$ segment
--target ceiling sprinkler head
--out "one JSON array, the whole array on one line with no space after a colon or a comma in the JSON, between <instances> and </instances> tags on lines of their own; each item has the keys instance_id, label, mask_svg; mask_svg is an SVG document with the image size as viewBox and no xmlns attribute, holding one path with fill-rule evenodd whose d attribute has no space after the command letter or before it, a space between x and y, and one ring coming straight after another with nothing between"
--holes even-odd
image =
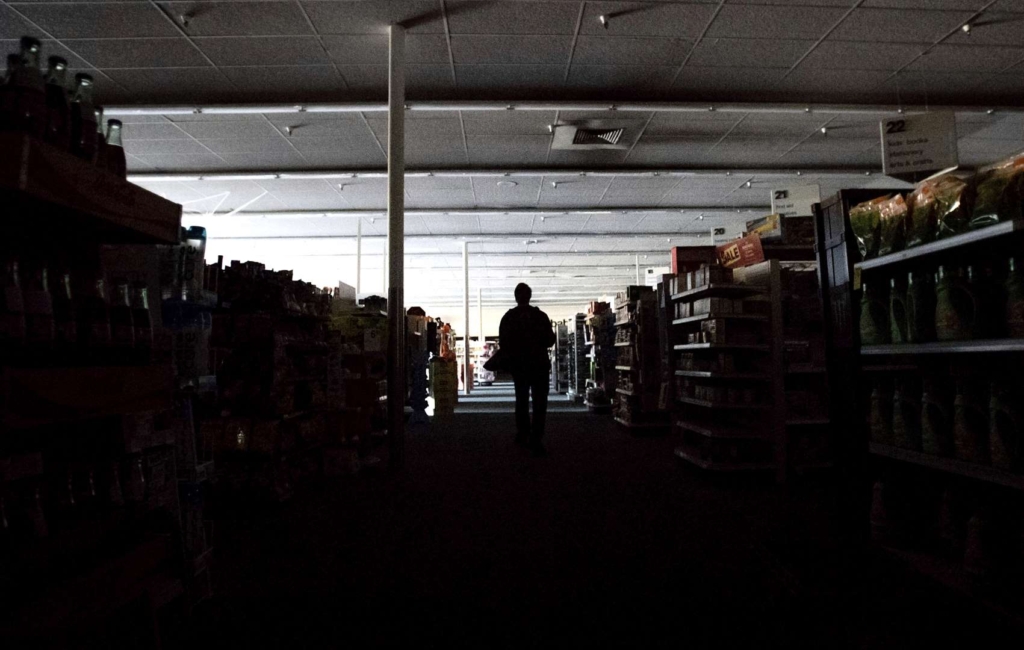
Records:
<instances>
[{"instance_id":1,"label":"ceiling sprinkler head","mask_svg":"<svg viewBox=\"0 0 1024 650\"><path fill-rule=\"evenodd\" d=\"M370 223L373 224L375 223L375 217L371 217L370 219Z\"/></svg>"},{"instance_id":2,"label":"ceiling sprinkler head","mask_svg":"<svg viewBox=\"0 0 1024 650\"><path fill-rule=\"evenodd\" d=\"M823 136L827 136L828 130L828 128L823 126L820 130Z\"/></svg>"},{"instance_id":3,"label":"ceiling sprinkler head","mask_svg":"<svg viewBox=\"0 0 1024 650\"><path fill-rule=\"evenodd\" d=\"M666 242L670 243L671 242L671 238L666 238Z\"/></svg>"},{"instance_id":4,"label":"ceiling sprinkler head","mask_svg":"<svg viewBox=\"0 0 1024 650\"><path fill-rule=\"evenodd\" d=\"M705 215L702 214L698 215L698 220L704 220L704 216Z\"/></svg>"},{"instance_id":5,"label":"ceiling sprinkler head","mask_svg":"<svg viewBox=\"0 0 1024 650\"><path fill-rule=\"evenodd\" d=\"M293 128L292 126L286 126L284 129L286 134L290 136L292 134Z\"/></svg>"},{"instance_id":6,"label":"ceiling sprinkler head","mask_svg":"<svg viewBox=\"0 0 1024 650\"><path fill-rule=\"evenodd\" d=\"M608 26L609 21L606 15L599 15L598 19L601 25L607 30Z\"/></svg>"},{"instance_id":7,"label":"ceiling sprinkler head","mask_svg":"<svg viewBox=\"0 0 1024 650\"><path fill-rule=\"evenodd\" d=\"M796 174L798 176L802 176L802 171L797 171Z\"/></svg>"},{"instance_id":8,"label":"ceiling sprinkler head","mask_svg":"<svg viewBox=\"0 0 1024 650\"><path fill-rule=\"evenodd\" d=\"M542 215L541 217L540 215L540 219L543 223L545 221L546 217Z\"/></svg>"},{"instance_id":9,"label":"ceiling sprinkler head","mask_svg":"<svg viewBox=\"0 0 1024 650\"><path fill-rule=\"evenodd\" d=\"M869 176L871 175L871 171L865 171L864 174L865 176Z\"/></svg>"},{"instance_id":10,"label":"ceiling sprinkler head","mask_svg":"<svg viewBox=\"0 0 1024 650\"><path fill-rule=\"evenodd\" d=\"M750 188L752 187L752 182L748 180L748 181L745 182L744 186L749 189Z\"/></svg>"},{"instance_id":11,"label":"ceiling sprinkler head","mask_svg":"<svg viewBox=\"0 0 1024 650\"><path fill-rule=\"evenodd\" d=\"M972 28L970 23L965 23L961 28L961 29L965 34L970 35L971 31Z\"/></svg>"},{"instance_id":12,"label":"ceiling sprinkler head","mask_svg":"<svg viewBox=\"0 0 1024 650\"><path fill-rule=\"evenodd\" d=\"M988 109L986 112L987 115L992 115L996 113L995 109Z\"/></svg>"},{"instance_id":13,"label":"ceiling sprinkler head","mask_svg":"<svg viewBox=\"0 0 1024 650\"><path fill-rule=\"evenodd\" d=\"M558 181L551 181L551 184L552 188L557 188L559 183Z\"/></svg>"}]
</instances>

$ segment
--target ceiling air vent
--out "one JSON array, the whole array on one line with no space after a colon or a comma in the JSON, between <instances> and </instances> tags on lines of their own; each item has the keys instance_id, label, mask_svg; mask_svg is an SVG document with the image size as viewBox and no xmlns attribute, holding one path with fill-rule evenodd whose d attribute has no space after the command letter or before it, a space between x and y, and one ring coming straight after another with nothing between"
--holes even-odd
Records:
<instances>
[{"instance_id":1,"label":"ceiling air vent","mask_svg":"<svg viewBox=\"0 0 1024 650\"><path fill-rule=\"evenodd\" d=\"M639 133L642 122L639 126L632 120L588 120L571 123L554 125L553 133L552 149L578 151L608 149L628 149Z\"/></svg>"},{"instance_id":2,"label":"ceiling air vent","mask_svg":"<svg viewBox=\"0 0 1024 650\"><path fill-rule=\"evenodd\" d=\"M578 128L573 137L573 145L616 145L620 139L624 132L624 128L612 129L588 129Z\"/></svg>"}]
</instances>

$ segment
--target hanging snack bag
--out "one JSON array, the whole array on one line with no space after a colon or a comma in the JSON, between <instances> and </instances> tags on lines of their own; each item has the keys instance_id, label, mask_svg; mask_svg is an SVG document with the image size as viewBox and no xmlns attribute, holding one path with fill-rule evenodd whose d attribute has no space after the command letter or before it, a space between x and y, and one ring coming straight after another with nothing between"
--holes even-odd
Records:
<instances>
[{"instance_id":1,"label":"hanging snack bag","mask_svg":"<svg viewBox=\"0 0 1024 650\"><path fill-rule=\"evenodd\" d=\"M851 227L856 237L859 250L863 260L877 257L879 248L881 223L880 206L889 200L888 195L860 204L850 209L849 215Z\"/></svg>"},{"instance_id":2,"label":"hanging snack bag","mask_svg":"<svg viewBox=\"0 0 1024 650\"><path fill-rule=\"evenodd\" d=\"M959 178L949 174L926 180L918 184L909 196L910 210L910 220L907 247L913 247L963 232L968 228L969 213L964 206L968 184Z\"/></svg>"},{"instance_id":3,"label":"hanging snack bag","mask_svg":"<svg viewBox=\"0 0 1024 650\"><path fill-rule=\"evenodd\" d=\"M980 169L977 179L977 194L969 225L971 229L980 228L1000 222L1013 220L1022 218L1022 200L1024 200L1024 153L993 165Z\"/></svg>"},{"instance_id":4,"label":"hanging snack bag","mask_svg":"<svg viewBox=\"0 0 1024 650\"><path fill-rule=\"evenodd\" d=\"M907 235L907 225L908 209L902 195L897 195L879 205L880 235L878 255L885 255L902 250L906 247Z\"/></svg>"}]
</instances>

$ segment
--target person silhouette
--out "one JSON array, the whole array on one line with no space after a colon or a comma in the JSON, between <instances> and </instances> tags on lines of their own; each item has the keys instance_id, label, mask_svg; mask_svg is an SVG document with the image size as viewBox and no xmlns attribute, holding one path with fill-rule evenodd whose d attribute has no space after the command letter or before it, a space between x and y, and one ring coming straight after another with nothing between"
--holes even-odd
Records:
<instances>
[{"instance_id":1,"label":"person silhouette","mask_svg":"<svg viewBox=\"0 0 1024 650\"><path fill-rule=\"evenodd\" d=\"M499 343L506 366L513 376L515 389L515 405L516 443L529 448L535 456L543 456L546 452L542 442L545 426L549 386L550 364L547 349L555 344L556 338L549 317L540 309L529 304L532 297L532 290L526 283L519 283L514 290L517 307L510 310L502 317L499 328ZM529 409L531 391L533 400L533 418L531 423Z\"/></svg>"}]
</instances>

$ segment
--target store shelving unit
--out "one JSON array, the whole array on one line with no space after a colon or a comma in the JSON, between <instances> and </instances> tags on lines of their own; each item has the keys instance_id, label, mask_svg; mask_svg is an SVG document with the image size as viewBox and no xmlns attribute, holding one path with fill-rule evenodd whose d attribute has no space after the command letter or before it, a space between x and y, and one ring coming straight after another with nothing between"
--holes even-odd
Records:
<instances>
[{"instance_id":1,"label":"store shelving unit","mask_svg":"<svg viewBox=\"0 0 1024 650\"><path fill-rule=\"evenodd\" d=\"M647 287L634 286L629 288L616 299L615 308L616 335L614 344L618 360L615 368L619 373L613 412L616 422L632 430L655 430L667 427L666 413L658 406L662 374L658 329L657 293Z\"/></svg>"},{"instance_id":2,"label":"store shelving unit","mask_svg":"<svg viewBox=\"0 0 1024 650\"><path fill-rule=\"evenodd\" d=\"M570 379L569 370L571 343L568 321L554 323L554 328L556 335L556 341L551 353L551 388L553 394L566 394L569 388Z\"/></svg>"},{"instance_id":3,"label":"store shelving unit","mask_svg":"<svg viewBox=\"0 0 1024 650\"><path fill-rule=\"evenodd\" d=\"M1024 471L1017 457L992 465L989 452L997 430L989 424L989 382L1000 383L1019 374L1024 340L1007 338L861 346L857 334L861 282L886 284L890 277L912 271L926 272L938 265L994 262L1024 252L1024 223L1011 221L860 262L848 221L851 206L890 192L876 191L842 192L819 206L825 244L820 250L827 295L826 307L828 344L838 353L831 393L840 410L838 433L850 441L839 458L862 487L875 481L872 496L861 496L865 507L851 512L850 536L864 540L898 565L917 571L1019 626L1024 625L1024 588L1001 579L1009 574L1011 556L991 553L1003 545L999 538L1015 534L1002 523L1024 513ZM957 384L956 393L976 391L985 395L974 412L969 397L954 406L952 392L937 391L931 399L948 400L949 419L929 420L927 444L919 421L901 422L899 437L892 436L895 427L875 405L859 411L842 405L866 405L892 399L880 388L888 381L911 393L910 412L924 378L934 386ZM952 549L934 536L940 530L959 536Z\"/></svg>"},{"instance_id":4,"label":"store shelving unit","mask_svg":"<svg viewBox=\"0 0 1024 650\"><path fill-rule=\"evenodd\" d=\"M747 471L774 470L779 480L784 479L786 463L781 340L775 333L781 332L780 271L778 262L770 261L743 269L734 269L732 283L719 282L673 293L667 307L672 317L669 339L673 380L673 427L683 438L675 456L705 470L718 471ZM678 313L689 314L695 307L691 303L702 298L723 298L720 310L712 304L712 312L675 317ZM724 331L714 334L704 332L704 324L709 321ZM720 340L699 340L712 335Z\"/></svg>"},{"instance_id":5,"label":"store shelving unit","mask_svg":"<svg viewBox=\"0 0 1024 650\"><path fill-rule=\"evenodd\" d=\"M590 370L588 355L589 346L586 339L586 327L585 322L586 318L584 314L576 314L574 318L567 321L570 328L567 363L569 380L567 394L568 399L576 403L582 403L586 396L587 380Z\"/></svg>"},{"instance_id":6,"label":"store shelving unit","mask_svg":"<svg viewBox=\"0 0 1024 650\"><path fill-rule=\"evenodd\" d=\"M615 398L618 374L614 367L617 359L617 350L614 343L617 328L614 323L615 315L607 303L595 303L601 311L589 314L584 320L585 346L585 357L589 370L585 385L586 395L585 402L592 413L605 413L610 412Z\"/></svg>"},{"instance_id":7,"label":"store shelving unit","mask_svg":"<svg viewBox=\"0 0 1024 650\"><path fill-rule=\"evenodd\" d=\"M0 359L0 403L4 434L0 440L0 493L4 501L4 557L0 569L0 636L9 646L64 644L59 639L88 643L84 634L117 620L138 630L154 625L155 612L184 593L178 539L181 521L174 461L175 429L161 418L174 413L175 377L171 364L156 356L127 364L114 358L113 348L102 352L110 358L49 359L45 367L23 367L5 353ZM102 245L147 246L178 243L181 207L57 148L20 134L0 133L0 197L11 218L5 220L5 253L96 262ZM122 609L129 605L140 607L138 619L128 622ZM149 285L150 296L159 296L159 285ZM158 517L168 524L161 529L151 525ZM113 489L115 475L125 485ZM27 354L23 363L40 361ZM146 251L155 260L156 248Z\"/></svg>"}]
</instances>

